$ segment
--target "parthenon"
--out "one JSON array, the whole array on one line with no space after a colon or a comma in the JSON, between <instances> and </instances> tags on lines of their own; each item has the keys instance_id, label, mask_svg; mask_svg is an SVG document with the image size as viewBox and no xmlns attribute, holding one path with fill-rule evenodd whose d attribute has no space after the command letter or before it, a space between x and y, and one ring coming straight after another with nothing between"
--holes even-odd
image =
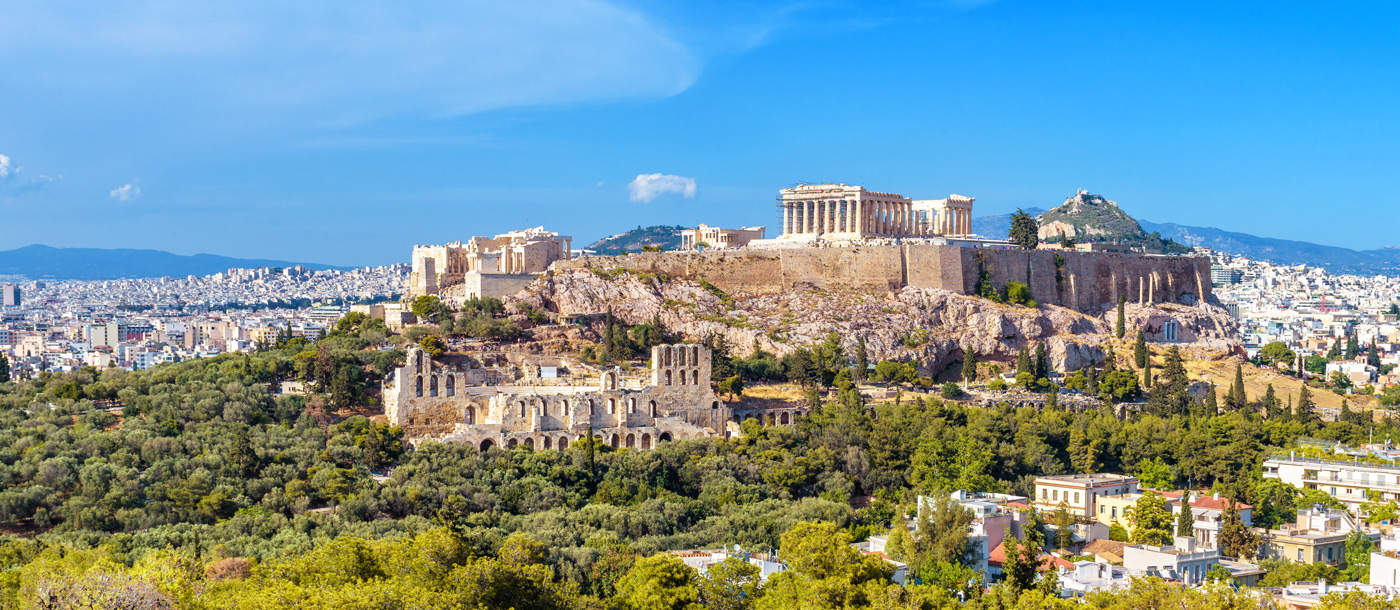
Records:
<instances>
[{"instance_id":1,"label":"parthenon","mask_svg":"<svg viewBox=\"0 0 1400 610\"><path fill-rule=\"evenodd\" d=\"M871 238L892 238L958 236L971 235L971 212L974 198L954 194L944 199L914 200L899 194L870 191L862 187L843 184L798 185L781 191L780 204L783 211L783 232L779 239L792 240L825 240L850 241Z\"/></svg>"}]
</instances>

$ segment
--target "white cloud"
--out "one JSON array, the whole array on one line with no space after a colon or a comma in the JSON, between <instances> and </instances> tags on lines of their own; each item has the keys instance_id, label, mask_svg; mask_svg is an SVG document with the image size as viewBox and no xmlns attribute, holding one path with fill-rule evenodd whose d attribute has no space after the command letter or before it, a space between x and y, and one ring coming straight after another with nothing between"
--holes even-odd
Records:
<instances>
[{"instance_id":1,"label":"white cloud","mask_svg":"<svg viewBox=\"0 0 1400 610\"><path fill-rule=\"evenodd\" d=\"M110 191L109 196L120 201L129 201L140 197L141 189L137 186L129 183Z\"/></svg>"},{"instance_id":2,"label":"white cloud","mask_svg":"<svg viewBox=\"0 0 1400 610\"><path fill-rule=\"evenodd\" d=\"M638 175L629 185L630 199L635 202L651 203L658 195L670 193L680 194L687 198L694 198L698 186L693 178L658 173Z\"/></svg>"},{"instance_id":3,"label":"white cloud","mask_svg":"<svg viewBox=\"0 0 1400 610\"><path fill-rule=\"evenodd\" d=\"M0 180L8 179L15 170L10 157L0 154Z\"/></svg>"}]
</instances>

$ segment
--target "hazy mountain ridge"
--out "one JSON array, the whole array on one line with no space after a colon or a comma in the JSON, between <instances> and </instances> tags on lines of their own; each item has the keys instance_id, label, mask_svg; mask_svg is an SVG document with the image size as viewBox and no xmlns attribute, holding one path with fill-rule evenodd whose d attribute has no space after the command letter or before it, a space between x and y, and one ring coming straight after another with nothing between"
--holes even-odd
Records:
<instances>
[{"instance_id":1,"label":"hazy mountain ridge","mask_svg":"<svg viewBox=\"0 0 1400 610\"><path fill-rule=\"evenodd\" d=\"M134 249L58 248L35 244L19 248L0 252L0 275L21 275L34 279L104 280L215 274L232 268L283 267L299 265L315 270L349 268L315 263L302 263L264 259L245 259L208 254L180 255L158 250Z\"/></svg>"}]
</instances>

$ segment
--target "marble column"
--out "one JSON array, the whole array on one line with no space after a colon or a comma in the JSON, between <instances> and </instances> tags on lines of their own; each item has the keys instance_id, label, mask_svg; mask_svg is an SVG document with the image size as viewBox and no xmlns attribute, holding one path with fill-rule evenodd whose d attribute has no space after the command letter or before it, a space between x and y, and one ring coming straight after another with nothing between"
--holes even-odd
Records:
<instances>
[{"instance_id":1,"label":"marble column","mask_svg":"<svg viewBox=\"0 0 1400 610\"><path fill-rule=\"evenodd\" d=\"M835 200L829 201L829 210L830 216L827 231L829 233L833 233L838 232L839 208L839 201Z\"/></svg>"},{"instance_id":2,"label":"marble column","mask_svg":"<svg viewBox=\"0 0 1400 610\"><path fill-rule=\"evenodd\" d=\"M803 202L804 208L803 231L804 234L809 234L814 232L814 228L812 224L814 217L814 212L815 202L810 200Z\"/></svg>"},{"instance_id":3,"label":"marble column","mask_svg":"<svg viewBox=\"0 0 1400 610\"><path fill-rule=\"evenodd\" d=\"M783 234L789 234L791 231L791 219L792 213L791 204L788 202L784 202L783 207Z\"/></svg>"}]
</instances>

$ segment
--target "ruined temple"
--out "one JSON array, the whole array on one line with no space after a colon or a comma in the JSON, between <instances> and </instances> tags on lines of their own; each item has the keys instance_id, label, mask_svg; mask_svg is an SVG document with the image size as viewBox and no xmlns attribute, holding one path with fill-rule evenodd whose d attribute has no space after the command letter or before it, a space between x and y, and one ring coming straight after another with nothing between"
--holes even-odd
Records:
<instances>
[{"instance_id":1,"label":"ruined temple","mask_svg":"<svg viewBox=\"0 0 1400 610\"><path fill-rule=\"evenodd\" d=\"M456 355L434 358L418 347L409 348L406 364L391 371L384 383L384 406L390 424L402 427L411 443L429 439L470 443L482 449L497 446L561 450L592 432L598 438L616 448L652 449L658 441L713 436L726 437L738 430L730 410L711 389L711 353L699 345L677 344L652 347L650 368L644 377L628 378L620 367L599 370L560 358Z\"/></svg>"}]
</instances>

